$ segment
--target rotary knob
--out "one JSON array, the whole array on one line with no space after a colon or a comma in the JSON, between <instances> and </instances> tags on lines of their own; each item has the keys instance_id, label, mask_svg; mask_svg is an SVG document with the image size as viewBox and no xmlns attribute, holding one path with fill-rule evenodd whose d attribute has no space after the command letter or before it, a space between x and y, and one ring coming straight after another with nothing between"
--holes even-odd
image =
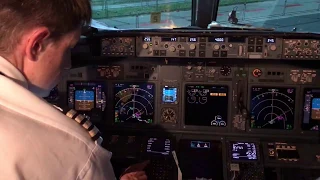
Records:
<instances>
[{"instance_id":1,"label":"rotary knob","mask_svg":"<svg viewBox=\"0 0 320 180\"><path fill-rule=\"evenodd\" d=\"M262 71L259 69L257 68L252 71L252 75L257 78L261 76L262 75Z\"/></svg>"},{"instance_id":2,"label":"rotary knob","mask_svg":"<svg viewBox=\"0 0 320 180\"><path fill-rule=\"evenodd\" d=\"M143 44L143 47L142 45L143 49L148 49L148 44L144 43L146 44Z\"/></svg>"},{"instance_id":3,"label":"rotary knob","mask_svg":"<svg viewBox=\"0 0 320 180\"><path fill-rule=\"evenodd\" d=\"M195 44L191 44L190 47L191 50L195 50L196 49L196 45Z\"/></svg>"},{"instance_id":4,"label":"rotary knob","mask_svg":"<svg viewBox=\"0 0 320 180\"><path fill-rule=\"evenodd\" d=\"M270 48L271 51L275 51L277 49L276 45L271 45Z\"/></svg>"},{"instance_id":5,"label":"rotary knob","mask_svg":"<svg viewBox=\"0 0 320 180\"><path fill-rule=\"evenodd\" d=\"M170 46L169 50L172 52L175 52L176 50L177 49L173 46Z\"/></svg>"},{"instance_id":6,"label":"rotary knob","mask_svg":"<svg viewBox=\"0 0 320 180\"><path fill-rule=\"evenodd\" d=\"M291 80L294 82L298 82L299 75L297 74L292 74L291 76Z\"/></svg>"},{"instance_id":7,"label":"rotary knob","mask_svg":"<svg viewBox=\"0 0 320 180\"><path fill-rule=\"evenodd\" d=\"M197 66L197 70L200 71L203 69L202 66Z\"/></svg>"},{"instance_id":8,"label":"rotary knob","mask_svg":"<svg viewBox=\"0 0 320 180\"><path fill-rule=\"evenodd\" d=\"M220 48L221 47L217 44L216 43L213 47L214 50L219 50Z\"/></svg>"}]
</instances>

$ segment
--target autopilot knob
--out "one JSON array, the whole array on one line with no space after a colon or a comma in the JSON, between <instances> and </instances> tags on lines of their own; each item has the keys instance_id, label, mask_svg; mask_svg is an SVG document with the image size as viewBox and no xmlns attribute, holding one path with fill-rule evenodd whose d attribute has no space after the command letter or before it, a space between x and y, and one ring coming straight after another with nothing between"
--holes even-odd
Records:
<instances>
[{"instance_id":1,"label":"autopilot knob","mask_svg":"<svg viewBox=\"0 0 320 180\"><path fill-rule=\"evenodd\" d=\"M190 44L189 48L191 49L189 50L195 50L196 49L196 45L194 44Z\"/></svg>"},{"instance_id":2,"label":"autopilot knob","mask_svg":"<svg viewBox=\"0 0 320 180\"><path fill-rule=\"evenodd\" d=\"M176 48L174 46L170 46L169 51L174 52L176 51Z\"/></svg>"},{"instance_id":3,"label":"autopilot knob","mask_svg":"<svg viewBox=\"0 0 320 180\"><path fill-rule=\"evenodd\" d=\"M144 49L148 49L148 47L149 47L147 43L143 44L142 48Z\"/></svg>"},{"instance_id":4,"label":"autopilot knob","mask_svg":"<svg viewBox=\"0 0 320 180\"><path fill-rule=\"evenodd\" d=\"M112 74L113 76L114 77L118 77L119 75L119 70L113 70Z\"/></svg>"},{"instance_id":5,"label":"autopilot knob","mask_svg":"<svg viewBox=\"0 0 320 180\"><path fill-rule=\"evenodd\" d=\"M219 50L220 49L220 45L219 44L215 44L213 47L214 50Z\"/></svg>"},{"instance_id":6,"label":"autopilot knob","mask_svg":"<svg viewBox=\"0 0 320 180\"><path fill-rule=\"evenodd\" d=\"M273 51L277 50L277 46L273 44L273 45L270 46L270 50Z\"/></svg>"},{"instance_id":7,"label":"autopilot knob","mask_svg":"<svg viewBox=\"0 0 320 180\"><path fill-rule=\"evenodd\" d=\"M197 69L199 72L202 71L203 67L201 66L197 66Z\"/></svg>"},{"instance_id":8,"label":"autopilot knob","mask_svg":"<svg viewBox=\"0 0 320 180\"><path fill-rule=\"evenodd\" d=\"M313 80L312 75L313 74L307 74L306 77L306 81L310 83L311 81L312 83L312 78Z\"/></svg>"}]
</instances>

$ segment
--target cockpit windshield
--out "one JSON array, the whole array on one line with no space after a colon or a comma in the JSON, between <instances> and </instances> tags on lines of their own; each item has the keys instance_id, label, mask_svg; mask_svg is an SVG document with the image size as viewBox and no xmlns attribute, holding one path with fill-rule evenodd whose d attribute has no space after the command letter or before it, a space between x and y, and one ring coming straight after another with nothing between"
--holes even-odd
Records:
<instances>
[{"instance_id":1,"label":"cockpit windshield","mask_svg":"<svg viewBox=\"0 0 320 180\"><path fill-rule=\"evenodd\" d=\"M234 26L264 28L271 28L279 31L320 32L320 0L211 0L219 2L217 7L213 2L213 9L216 13L216 22L221 25L226 26ZM199 0L198 3L193 3L192 0L92 0L93 15L93 19L110 27L114 27L120 29L152 29L186 27L190 26L193 18L192 15L192 9L198 11L197 7L193 7L193 4L199 4Z\"/></svg>"},{"instance_id":2,"label":"cockpit windshield","mask_svg":"<svg viewBox=\"0 0 320 180\"><path fill-rule=\"evenodd\" d=\"M92 0L93 19L105 24L111 27L115 27L121 29L127 29L150 28L154 29L161 28L165 28L186 27L191 25L191 18L192 0Z\"/></svg>"}]
</instances>

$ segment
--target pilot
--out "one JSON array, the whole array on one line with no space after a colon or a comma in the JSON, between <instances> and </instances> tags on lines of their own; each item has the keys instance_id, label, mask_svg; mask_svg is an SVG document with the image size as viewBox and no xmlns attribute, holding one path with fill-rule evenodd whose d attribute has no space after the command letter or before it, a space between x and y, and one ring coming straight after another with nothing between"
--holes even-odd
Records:
<instances>
[{"instance_id":1,"label":"pilot","mask_svg":"<svg viewBox=\"0 0 320 180\"><path fill-rule=\"evenodd\" d=\"M86 130L75 121L68 117L46 102L41 98L49 95L50 91L58 82L61 77L70 67L70 49L75 46L80 36L82 26L91 22L91 8L89 0L0 0L0 109L0 180L16 180L20 179L33 180L39 179L44 180L68 180L75 179L98 180L112 180L116 179L110 160L112 154L100 146L100 141L94 141ZM120 180L142 180L147 178L142 170L145 164L139 165L127 169Z\"/></svg>"}]
</instances>

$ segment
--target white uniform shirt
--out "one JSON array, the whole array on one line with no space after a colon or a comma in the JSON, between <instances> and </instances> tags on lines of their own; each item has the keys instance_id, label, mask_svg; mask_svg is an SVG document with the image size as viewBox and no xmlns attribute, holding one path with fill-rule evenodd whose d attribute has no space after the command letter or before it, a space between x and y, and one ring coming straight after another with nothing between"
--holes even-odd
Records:
<instances>
[{"instance_id":1,"label":"white uniform shirt","mask_svg":"<svg viewBox=\"0 0 320 180\"><path fill-rule=\"evenodd\" d=\"M28 90L28 84L24 76L10 63L0 56L0 72L4 73L7 77L0 75L0 180L71 180L75 179L94 180L116 180L110 160L112 154L96 143L92 141L87 131L76 122L64 115L49 104Z\"/></svg>"}]
</instances>

